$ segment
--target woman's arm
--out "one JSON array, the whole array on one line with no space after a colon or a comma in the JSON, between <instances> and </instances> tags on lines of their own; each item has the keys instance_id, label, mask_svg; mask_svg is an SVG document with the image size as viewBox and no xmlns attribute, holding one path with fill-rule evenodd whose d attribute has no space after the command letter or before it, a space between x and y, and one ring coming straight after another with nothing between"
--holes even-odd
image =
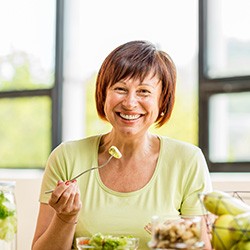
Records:
<instances>
[{"instance_id":1,"label":"woman's arm","mask_svg":"<svg viewBox=\"0 0 250 250\"><path fill-rule=\"evenodd\" d=\"M207 219L205 214L203 217L202 215L201 230L202 230L201 233L201 238L204 243L205 243L204 250L212 250L211 241L211 236L209 231L207 227L207 221L206 221Z\"/></svg>"},{"instance_id":2,"label":"woman's arm","mask_svg":"<svg viewBox=\"0 0 250 250\"><path fill-rule=\"evenodd\" d=\"M41 204L38 217L36 229L33 240L32 245L32 250L46 249L47 250L56 250L58 249L63 250L67 250L71 249L72 244L75 231L76 224L78 216L81 206L80 196L78 188L76 183L69 183L59 182L59 184L56 188L52 194L50 199L49 204Z\"/></svg>"}]
</instances>

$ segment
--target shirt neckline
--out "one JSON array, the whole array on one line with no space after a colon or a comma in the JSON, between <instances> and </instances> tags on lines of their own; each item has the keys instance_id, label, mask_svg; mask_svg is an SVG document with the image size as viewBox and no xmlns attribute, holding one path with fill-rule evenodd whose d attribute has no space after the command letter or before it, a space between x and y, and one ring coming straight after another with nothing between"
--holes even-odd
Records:
<instances>
[{"instance_id":1,"label":"shirt neckline","mask_svg":"<svg viewBox=\"0 0 250 250\"><path fill-rule=\"evenodd\" d=\"M100 187L106 192L119 197L126 197L133 196L137 195L141 193L147 189L151 187L156 178L159 171L159 169L161 165L163 149L163 140L161 136L157 135L157 136L160 141L160 145L159 156L157 162L156 167L152 176L148 183L145 186L138 190L129 192L121 192L115 191L109 188L103 183L99 174L99 170L95 171L95 176ZM103 135L99 135L97 140L96 143L96 152L94 161L96 165L97 163L98 165L98 152L101 139Z\"/></svg>"}]
</instances>

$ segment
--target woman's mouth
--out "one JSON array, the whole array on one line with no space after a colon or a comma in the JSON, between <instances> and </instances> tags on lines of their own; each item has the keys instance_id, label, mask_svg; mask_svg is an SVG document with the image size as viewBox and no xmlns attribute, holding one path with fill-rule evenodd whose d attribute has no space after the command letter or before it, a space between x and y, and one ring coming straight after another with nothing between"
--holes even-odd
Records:
<instances>
[{"instance_id":1,"label":"woman's mouth","mask_svg":"<svg viewBox=\"0 0 250 250\"><path fill-rule=\"evenodd\" d=\"M125 114L121 113L119 113L120 117L124 118L122 119L131 120L135 120L139 118L140 117L142 116L140 114L132 115Z\"/></svg>"}]
</instances>

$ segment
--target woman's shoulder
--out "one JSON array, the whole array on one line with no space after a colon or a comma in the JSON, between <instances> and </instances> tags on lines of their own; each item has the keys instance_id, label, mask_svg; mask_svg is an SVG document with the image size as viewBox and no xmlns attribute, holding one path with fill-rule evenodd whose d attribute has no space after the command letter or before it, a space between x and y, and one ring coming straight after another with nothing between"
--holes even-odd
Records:
<instances>
[{"instance_id":1,"label":"woman's shoulder","mask_svg":"<svg viewBox=\"0 0 250 250\"><path fill-rule=\"evenodd\" d=\"M172 138L165 136L159 136L161 142L162 148L163 151L166 152L173 154L188 155L200 154L201 153L201 149L197 146L191 143Z\"/></svg>"},{"instance_id":2,"label":"woman's shoulder","mask_svg":"<svg viewBox=\"0 0 250 250\"><path fill-rule=\"evenodd\" d=\"M194 150L198 150L199 148L199 147L191 143L184 141L179 140L174 138L171 138L167 136L159 136L160 140L163 142L164 146L165 146L169 145L168 146L184 148L189 148Z\"/></svg>"},{"instance_id":3,"label":"woman's shoulder","mask_svg":"<svg viewBox=\"0 0 250 250\"><path fill-rule=\"evenodd\" d=\"M201 149L197 146L191 143L171 138L165 136L161 136L160 138L162 147L161 150L161 159L165 162L171 163L171 165L178 164L176 165L182 167L186 166L188 168L192 167L195 171L199 168L200 169L207 169L203 167L208 165L207 164L203 153Z\"/></svg>"}]
</instances>

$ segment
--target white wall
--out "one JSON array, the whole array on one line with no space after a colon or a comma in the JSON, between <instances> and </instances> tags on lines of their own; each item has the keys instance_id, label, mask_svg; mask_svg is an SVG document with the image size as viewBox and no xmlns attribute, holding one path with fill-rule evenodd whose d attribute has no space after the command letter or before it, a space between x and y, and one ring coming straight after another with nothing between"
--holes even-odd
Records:
<instances>
[{"instance_id":1,"label":"white wall","mask_svg":"<svg viewBox=\"0 0 250 250\"><path fill-rule=\"evenodd\" d=\"M40 188L42 175L42 171L34 171L31 173L22 169L20 172L16 174L4 172L0 171L0 179L11 180L16 180L16 197L18 217L18 250L26 250L31 249L31 244L35 228L36 220L39 206L38 199ZM238 174L232 173L226 174L216 173L212 173L211 176L213 183L213 188L225 191L250 191L250 173Z\"/></svg>"}]
</instances>

